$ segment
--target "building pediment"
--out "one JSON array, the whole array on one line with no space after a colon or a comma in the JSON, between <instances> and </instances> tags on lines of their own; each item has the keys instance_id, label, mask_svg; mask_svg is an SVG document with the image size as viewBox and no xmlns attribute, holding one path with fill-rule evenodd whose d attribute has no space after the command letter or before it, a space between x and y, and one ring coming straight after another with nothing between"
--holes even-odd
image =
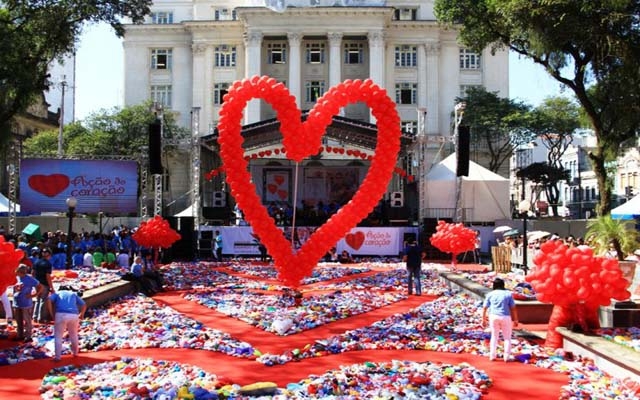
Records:
<instances>
[{"instance_id":1,"label":"building pediment","mask_svg":"<svg viewBox=\"0 0 640 400\"><path fill-rule=\"evenodd\" d=\"M338 116L334 116L333 121L327 128L324 137L333 140L338 141L347 146L355 146L365 149L375 150L377 140L378 130L375 124ZM282 135L280 131L280 122L275 118L254 123L242 126L241 133L244 139L243 147L248 151L262 148L282 142ZM406 152L413 142L415 137L414 134L402 131L401 134L401 154ZM203 137L204 144L211 143L216 141L219 133L216 127L213 134ZM302 119L306 119L306 114L304 114Z\"/></svg>"}]
</instances>

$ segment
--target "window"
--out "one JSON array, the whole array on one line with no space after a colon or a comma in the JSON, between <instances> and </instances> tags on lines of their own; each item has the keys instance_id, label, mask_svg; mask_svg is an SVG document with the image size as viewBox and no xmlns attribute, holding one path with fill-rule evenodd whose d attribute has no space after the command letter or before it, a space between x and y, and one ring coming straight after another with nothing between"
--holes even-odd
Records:
<instances>
[{"instance_id":1,"label":"window","mask_svg":"<svg viewBox=\"0 0 640 400\"><path fill-rule=\"evenodd\" d=\"M236 20L236 9L230 10L227 8L216 8L214 12L214 19L217 20Z\"/></svg>"},{"instance_id":2,"label":"window","mask_svg":"<svg viewBox=\"0 0 640 400\"><path fill-rule=\"evenodd\" d=\"M409 133L413 134L417 134L417 121L402 121L401 124L401 129L406 132Z\"/></svg>"},{"instance_id":3,"label":"window","mask_svg":"<svg viewBox=\"0 0 640 400\"><path fill-rule=\"evenodd\" d=\"M480 54L471 51L466 49L460 49L460 69L481 69L481 58Z\"/></svg>"},{"instance_id":4,"label":"window","mask_svg":"<svg viewBox=\"0 0 640 400\"><path fill-rule=\"evenodd\" d=\"M151 85L151 91L150 96L152 101L162 105L166 108L170 110L172 102L172 85Z\"/></svg>"},{"instance_id":5,"label":"window","mask_svg":"<svg viewBox=\"0 0 640 400\"><path fill-rule=\"evenodd\" d=\"M417 88L417 83L399 83L395 85L395 100L397 104L416 104Z\"/></svg>"},{"instance_id":6,"label":"window","mask_svg":"<svg viewBox=\"0 0 640 400\"><path fill-rule=\"evenodd\" d=\"M172 65L172 49L152 49L151 54L151 68L159 70L162 69L171 69Z\"/></svg>"},{"instance_id":7,"label":"window","mask_svg":"<svg viewBox=\"0 0 640 400\"><path fill-rule=\"evenodd\" d=\"M230 85L229 83L215 83L214 86L213 97L213 101L214 105L221 105L223 102L224 94L225 96L228 91L228 89Z\"/></svg>"},{"instance_id":8,"label":"window","mask_svg":"<svg viewBox=\"0 0 640 400\"><path fill-rule=\"evenodd\" d=\"M325 61L324 53L325 47L323 43L306 43L306 63L311 64L323 64Z\"/></svg>"},{"instance_id":9,"label":"window","mask_svg":"<svg viewBox=\"0 0 640 400\"><path fill-rule=\"evenodd\" d=\"M267 64L286 64L286 43L269 43L267 47L267 58L268 56Z\"/></svg>"},{"instance_id":10,"label":"window","mask_svg":"<svg viewBox=\"0 0 640 400\"><path fill-rule=\"evenodd\" d=\"M351 42L353 43L345 42L344 45L344 64L363 64L364 60L364 45L361 43L357 43Z\"/></svg>"},{"instance_id":11,"label":"window","mask_svg":"<svg viewBox=\"0 0 640 400\"><path fill-rule=\"evenodd\" d=\"M157 24L172 24L173 22L173 13L171 12L153 12L155 13L151 13L152 23Z\"/></svg>"},{"instance_id":12,"label":"window","mask_svg":"<svg viewBox=\"0 0 640 400\"><path fill-rule=\"evenodd\" d=\"M413 21L417 19L417 9L415 8L399 8L394 11L394 18L395 20L406 21Z\"/></svg>"},{"instance_id":13,"label":"window","mask_svg":"<svg viewBox=\"0 0 640 400\"><path fill-rule=\"evenodd\" d=\"M395 46L395 67L415 67L417 64L417 47L409 45L404 45L400 46Z\"/></svg>"},{"instance_id":14,"label":"window","mask_svg":"<svg viewBox=\"0 0 640 400\"><path fill-rule=\"evenodd\" d=\"M307 81L305 84L305 102L314 102L324 94L325 89L325 85L324 81Z\"/></svg>"},{"instance_id":15,"label":"window","mask_svg":"<svg viewBox=\"0 0 640 400\"><path fill-rule=\"evenodd\" d=\"M215 67L236 67L236 47L227 45L220 45L215 47L214 53L215 55Z\"/></svg>"}]
</instances>

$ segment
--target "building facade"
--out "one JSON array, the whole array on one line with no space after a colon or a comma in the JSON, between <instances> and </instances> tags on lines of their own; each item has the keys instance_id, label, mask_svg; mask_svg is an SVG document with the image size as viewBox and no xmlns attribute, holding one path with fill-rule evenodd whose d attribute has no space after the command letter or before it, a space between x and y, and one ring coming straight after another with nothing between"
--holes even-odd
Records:
<instances>
[{"instance_id":1,"label":"building facade","mask_svg":"<svg viewBox=\"0 0 640 400\"><path fill-rule=\"evenodd\" d=\"M165 110L173 112L182 126L191 127L191 111L196 106L199 110L199 136L214 134L225 92L234 81L258 75L268 75L284 83L295 98L300 109L307 110L331 87L347 79L370 79L384 88L396 103L404 131L438 139L423 141L413 163L420 162L419 174L425 174L433 162L447 155L438 153L439 145L451 137L455 97L463 96L470 86L481 86L508 98L508 53L504 51L475 53L461 46L453 29L445 29L435 20L432 1L365 1L345 1L338 6L327 0L291 0L273 5L277 12L255 1L173 1L157 0L145 24L127 26L124 42L125 72L125 106L133 105L151 99L164 105ZM274 111L263 101L253 100L245 109L244 124L251 124L276 117ZM341 116L355 121L376 122L363 104L357 103L342 109Z\"/></svg>"}]
</instances>

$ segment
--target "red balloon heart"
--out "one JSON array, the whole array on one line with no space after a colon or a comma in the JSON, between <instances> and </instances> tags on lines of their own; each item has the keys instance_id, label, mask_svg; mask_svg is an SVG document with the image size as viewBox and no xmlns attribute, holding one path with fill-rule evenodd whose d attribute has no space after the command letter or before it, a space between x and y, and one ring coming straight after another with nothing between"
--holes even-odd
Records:
<instances>
[{"instance_id":1,"label":"red balloon heart","mask_svg":"<svg viewBox=\"0 0 640 400\"><path fill-rule=\"evenodd\" d=\"M287 88L272 77L256 77L235 82L225 96L221 109L218 127L219 133L220 155L225 166L231 191L245 217L268 250L278 270L278 279L286 285L297 287L302 279L310 274L320 258L341 238L370 213L383 195L392 176L400 146L400 120L394 103L384 90L369 80L348 80L333 87L321 97L310 111L305 122L301 122L301 113ZM270 104L276 112L283 138L283 153L291 160L301 162L304 158L318 154L321 148L321 140L327 126L331 124L333 116L338 114L341 108L352 103L363 102L370 108L377 122L378 133L375 156L371 158L370 168L359 189L349 202L345 205L322 226L318 228L295 254L291 251L291 245L263 205L248 171L248 163L242 147L241 123L246 103L255 98L259 98Z\"/></svg>"},{"instance_id":2,"label":"red balloon heart","mask_svg":"<svg viewBox=\"0 0 640 400\"><path fill-rule=\"evenodd\" d=\"M50 175L33 175L28 178L28 185L34 190L48 197L55 197L69 186L70 181L68 175L58 174L52 174Z\"/></svg>"}]
</instances>

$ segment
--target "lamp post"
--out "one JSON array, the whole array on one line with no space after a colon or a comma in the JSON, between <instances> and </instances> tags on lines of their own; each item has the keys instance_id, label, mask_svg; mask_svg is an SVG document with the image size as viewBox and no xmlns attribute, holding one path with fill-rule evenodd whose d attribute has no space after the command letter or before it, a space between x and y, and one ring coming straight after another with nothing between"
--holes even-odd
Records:
<instances>
[{"instance_id":1,"label":"lamp post","mask_svg":"<svg viewBox=\"0 0 640 400\"><path fill-rule=\"evenodd\" d=\"M526 276L528 270L527 249L528 251L527 228L527 219L529 211L531 207L531 204L529 200L521 200L518 206L518 212L522 215L523 221L523 269Z\"/></svg>"},{"instance_id":2,"label":"lamp post","mask_svg":"<svg viewBox=\"0 0 640 400\"><path fill-rule=\"evenodd\" d=\"M78 200L74 197L70 197L66 199L66 204L68 208L68 221L67 244L67 269L70 269L72 266L72 243L73 245L72 236L72 227L74 215L74 211L77 205Z\"/></svg>"}]
</instances>

